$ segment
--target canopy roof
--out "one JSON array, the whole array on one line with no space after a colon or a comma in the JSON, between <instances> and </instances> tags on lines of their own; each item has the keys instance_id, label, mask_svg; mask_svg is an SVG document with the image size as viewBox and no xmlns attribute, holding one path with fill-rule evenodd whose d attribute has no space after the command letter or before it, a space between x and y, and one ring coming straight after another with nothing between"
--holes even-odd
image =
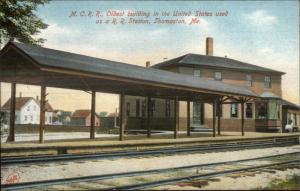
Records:
<instances>
[{"instance_id":1,"label":"canopy roof","mask_svg":"<svg viewBox=\"0 0 300 191\"><path fill-rule=\"evenodd\" d=\"M286 100L282 99L282 107L285 108L290 109L294 109L300 111L300 105L295 104Z\"/></svg>"},{"instance_id":2,"label":"canopy roof","mask_svg":"<svg viewBox=\"0 0 300 191\"><path fill-rule=\"evenodd\" d=\"M174 73L153 68L146 68L134 65L102 59L51 49L45 48L38 46L23 44L14 42L10 42L0 51L1 75L0 73L1 81L22 83L55 87L78 89L86 91L98 91L114 93L123 93L131 95L154 96L178 96L185 100L197 99L205 94L207 97L225 95L235 96L260 97L250 90L244 87L232 85L217 81L205 79Z\"/></svg>"},{"instance_id":3,"label":"canopy roof","mask_svg":"<svg viewBox=\"0 0 300 191\"><path fill-rule=\"evenodd\" d=\"M265 92L263 92L260 96L261 98L272 99L281 99L280 96L277 95L271 92L267 91Z\"/></svg>"}]
</instances>

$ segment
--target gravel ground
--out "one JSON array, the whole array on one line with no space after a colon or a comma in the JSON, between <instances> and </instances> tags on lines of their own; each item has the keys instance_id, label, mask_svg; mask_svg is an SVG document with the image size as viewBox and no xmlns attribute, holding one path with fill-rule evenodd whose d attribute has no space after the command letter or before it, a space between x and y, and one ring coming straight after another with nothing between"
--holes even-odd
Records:
<instances>
[{"instance_id":1,"label":"gravel ground","mask_svg":"<svg viewBox=\"0 0 300 191\"><path fill-rule=\"evenodd\" d=\"M226 176L220 177L219 176L218 181L211 181L206 185L198 187L189 185L185 186L175 185L170 185L162 186L154 188L154 190L251 190L255 189L254 190L266 187L269 185L272 180L279 179L284 180L289 178L293 176L294 175L300 175L300 169L288 169L284 171L280 171L276 170L275 173L259 173L254 175L256 176L245 176L237 178L228 177Z\"/></svg>"},{"instance_id":2,"label":"gravel ground","mask_svg":"<svg viewBox=\"0 0 300 191\"><path fill-rule=\"evenodd\" d=\"M300 144L295 146L267 148L265 149L251 149L247 150L223 152L195 154L176 155L170 156L148 157L111 159L107 160L101 160L70 162L63 162L59 163L22 166L17 166L1 167L1 184L8 182L6 181L17 179L13 182L21 182L42 180L51 179L83 176L94 175L135 171L174 167L218 162L252 158L286 153L300 151Z\"/></svg>"}]
</instances>

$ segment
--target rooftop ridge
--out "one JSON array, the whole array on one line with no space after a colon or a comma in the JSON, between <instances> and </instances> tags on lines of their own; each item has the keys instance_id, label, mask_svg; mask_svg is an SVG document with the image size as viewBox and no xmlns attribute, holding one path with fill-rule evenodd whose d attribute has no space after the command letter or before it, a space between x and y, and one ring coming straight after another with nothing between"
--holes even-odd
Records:
<instances>
[{"instance_id":1,"label":"rooftop ridge","mask_svg":"<svg viewBox=\"0 0 300 191\"><path fill-rule=\"evenodd\" d=\"M212 66L222 68L234 69L239 70L248 70L262 72L267 72L278 73L282 75L285 74L284 72L257 65L248 63L243 61L241 61L231 58L216 56L209 56L201 54L192 53L188 53L183 55L179 57L155 64L151 67L156 68L178 64L190 64L195 65ZM196 59L198 58L207 59L206 62L202 61L202 60L197 63L193 63L189 60L186 59ZM171 62L173 61L180 58L182 58L180 60L176 62ZM229 66L224 66L225 62ZM239 64L239 67L235 66Z\"/></svg>"}]
</instances>

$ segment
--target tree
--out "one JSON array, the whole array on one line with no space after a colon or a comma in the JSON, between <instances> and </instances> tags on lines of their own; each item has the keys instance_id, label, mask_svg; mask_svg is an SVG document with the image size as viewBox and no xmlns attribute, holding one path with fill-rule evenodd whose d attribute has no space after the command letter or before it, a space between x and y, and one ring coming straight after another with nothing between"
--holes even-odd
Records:
<instances>
[{"instance_id":1,"label":"tree","mask_svg":"<svg viewBox=\"0 0 300 191\"><path fill-rule=\"evenodd\" d=\"M46 29L48 25L41 20L36 14L35 12L38 6L39 5L43 5L49 1L45 0L32 0L28 1L24 0L1 0L0 3L0 44L3 44L4 42L17 40L17 41L29 44L41 45L46 40L42 38L35 38L32 36L39 34L41 29Z\"/></svg>"},{"instance_id":2,"label":"tree","mask_svg":"<svg viewBox=\"0 0 300 191\"><path fill-rule=\"evenodd\" d=\"M109 112L100 112L99 115L101 117L106 117L108 113Z\"/></svg>"}]
</instances>

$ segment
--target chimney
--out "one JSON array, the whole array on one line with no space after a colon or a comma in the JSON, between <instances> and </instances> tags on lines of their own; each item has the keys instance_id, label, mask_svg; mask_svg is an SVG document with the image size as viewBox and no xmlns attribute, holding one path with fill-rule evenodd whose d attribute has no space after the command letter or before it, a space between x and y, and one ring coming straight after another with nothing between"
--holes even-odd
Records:
<instances>
[{"instance_id":1,"label":"chimney","mask_svg":"<svg viewBox=\"0 0 300 191\"><path fill-rule=\"evenodd\" d=\"M150 68L150 61L146 61L146 68Z\"/></svg>"},{"instance_id":2,"label":"chimney","mask_svg":"<svg viewBox=\"0 0 300 191\"><path fill-rule=\"evenodd\" d=\"M36 100L39 101L39 96L36 96Z\"/></svg>"},{"instance_id":3,"label":"chimney","mask_svg":"<svg viewBox=\"0 0 300 191\"><path fill-rule=\"evenodd\" d=\"M209 56L213 56L213 38L209 37L207 37L206 40L206 55Z\"/></svg>"},{"instance_id":4,"label":"chimney","mask_svg":"<svg viewBox=\"0 0 300 191\"><path fill-rule=\"evenodd\" d=\"M22 98L22 92L19 92L19 97Z\"/></svg>"}]
</instances>

